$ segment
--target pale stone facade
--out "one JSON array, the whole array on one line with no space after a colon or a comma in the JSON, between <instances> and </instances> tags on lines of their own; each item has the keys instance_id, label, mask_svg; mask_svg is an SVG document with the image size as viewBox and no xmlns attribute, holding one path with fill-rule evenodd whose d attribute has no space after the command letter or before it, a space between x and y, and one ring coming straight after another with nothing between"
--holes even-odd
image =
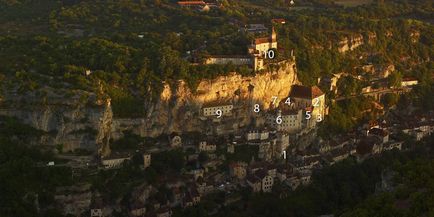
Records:
<instances>
[{"instance_id":1,"label":"pale stone facade","mask_svg":"<svg viewBox=\"0 0 434 217\"><path fill-rule=\"evenodd\" d=\"M246 135L246 139L247 141L256 140L267 140L269 137L269 132L267 131L249 131Z\"/></svg>"},{"instance_id":2,"label":"pale stone facade","mask_svg":"<svg viewBox=\"0 0 434 217\"><path fill-rule=\"evenodd\" d=\"M277 35L273 26L272 31L270 37L260 38L256 38L253 42L251 46L252 49L253 47L253 51L252 53L263 55L264 54L269 50L272 49L277 49Z\"/></svg>"},{"instance_id":3,"label":"pale stone facade","mask_svg":"<svg viewBox=\"0 0 434 217\"><path fill-rule=\"evenodd\" d=\"M202 141L199 143L199 147L198 147L200 152L212 152L216 151L217 148L216 145L212 144L208 144L206 141Z\"/></svg>"},{"instance_id":4,"label":"pale stone facade","mask_svg":"<svg viewBox=\"0 0 434 217\"><path fill-rule=\"evenodd\" d=\"M108 169L120 167L124 162L129 160L132 158L129 156L124 156L120 157L112 157L104 159L103 158L101 162L104 167L104 168Z\"/></svg>"},{"instance_id":5,"label":"pale stone facade","mask_svg":"<svg viewBox=\"0 0 434 217\"><path fill-rule=\"evenodd\" d=\"M302 129L303 119L303 115L302 110L294 110L284 111L278 110L276 115L270 115L267 120L270 125L275 127L278 131L281 131L289 133L295 133L301 130ZM279 125L277 122L277 117L281 117L281 122Z\"/></svg>"},{"instance_id":6,"label":"pale stone facade","mask_svg":"<svg viewBox=\"0 0 434 217\"><path fill-rule=\"evenodd\" d=\"M151 164L151 155L146 153L144 155L143 153L144 167L144 168L148 168Z\"/></svg>"},{"instance_id":7,"label":"pale stone facade","mask_svg":"<svg viewBox=\"0 0 434 217\"><path fill-rule=\"evenodd\" d=\"M227 64L240 65L248 65L252 64L252 58L249 56L210 56L205 60L205 64L216 64L223 65Z\"/></svg>"},{"instance_id":8,"label":"pale stone facade","mask_svg":"<svg viewBox=\"0 0 434 217\"><path fill-rule=\"evenodd\" d=\"M203 116L207 117L212 116L217 116L217 112L218 110L222 111L222 116L227 116L232 114L233 105L229 105L231 104L227 105L222 105L206 106L206 105L202 108L202 112Z\"/></svg>"}]
</instances>

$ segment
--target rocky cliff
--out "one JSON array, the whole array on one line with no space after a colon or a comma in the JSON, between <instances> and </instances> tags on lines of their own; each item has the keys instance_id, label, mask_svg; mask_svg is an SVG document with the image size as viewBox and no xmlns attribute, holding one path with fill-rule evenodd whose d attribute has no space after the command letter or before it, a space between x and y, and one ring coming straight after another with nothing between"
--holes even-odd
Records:
<instances>
[{"instance_id":1,"label":"rocky cliff","mask_svg":"<svg viewBox=\"0 0 434 217\"><path fill-rule=\"evenodd\" d=\"M249 107L253 103L259 103L262 109L267 109L271 102L273 95L282 99L287 96L292 85L298 83L296 72L295 62L291 60L278 63L273 68L250 77L243 77L235 73L210 80L201 81L196 91L191 91L183 81L178 81L175 87L165 84L159 100L152 103L146 103L146 115L142 118L114 118L111 109L110 100L103 102L97 100L95 94L79 90L74 91L46 88L37 91L24 94L12 93L6 94L4 100L0 102L0 115L13 116L36 128L47 132L43 142L52 145L62 144L65 151L79 148L96 149L103 153L107 153L107 144L111 138L116 139L121 138L124 130L130 130L141 136L157 136L163 133L194 131L201 131L207 126L207 122L200 118L200 110L204 104L209 103L229 102L241 109L254 109ZM241 111L240 114L247 114L249 111ZM249 115L245 115L245 122Z\"/></svg>"}]
</instances>

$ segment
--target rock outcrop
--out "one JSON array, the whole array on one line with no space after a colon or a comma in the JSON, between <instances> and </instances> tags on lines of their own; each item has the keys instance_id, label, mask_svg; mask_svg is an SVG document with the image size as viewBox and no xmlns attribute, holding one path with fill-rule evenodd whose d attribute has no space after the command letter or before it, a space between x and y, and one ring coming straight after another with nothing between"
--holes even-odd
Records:
<instances>
[{"instance_id":1,"label":"rock outcrop","mask_svg":"<svg viewBox=\"0 0 434 217\"><path fill-rule=\"evenodd\" d=\"M138 135L154 137L164 133L195 131L201 131L209 124L200 117L200 111L204 103L215 102L230 102L242 109L249 109L249 105L256 103L260 104L262 109L268 109L274 95L281 99L287 96L293 84L299 83L296 73L295 61L289 60L277 64L271 69L266 72L259 73L254 76L246 77L233 73L227 76L222 76L212 80L204 80L200 82L196 91L191 91L184 81L178 81L175 87L166 84L157 102L145 102L146 114L143 118L114 118L111 108L110 100L103 102L97 100L96 94L80 90L64 90L45 88L24 94L8 93L0 103L0 115L13 116L36 128L47 132L42 143L50 145L62 145L65 151L81 148L91 150L97 150L104 155L109 154L108 143L110 139L117 139L123 136L123 131L129 130ZM246 114L249 112L241 110L239 114Z\"/></svg>"},{"instance_id":2,"label":"rock outcrop","mask_svg":"<svg viewBox=\"0 0 434 217\"><path fill-rule=\"evenodd\" d=\"M339 41L337 46L338 50L340 53L344 53L348 51L351 51L363 45L364 43L364 39L362 35L360 34L355 34L357 35L352 35L344 37L344 38Z\"/></svg>"}]
</instances>

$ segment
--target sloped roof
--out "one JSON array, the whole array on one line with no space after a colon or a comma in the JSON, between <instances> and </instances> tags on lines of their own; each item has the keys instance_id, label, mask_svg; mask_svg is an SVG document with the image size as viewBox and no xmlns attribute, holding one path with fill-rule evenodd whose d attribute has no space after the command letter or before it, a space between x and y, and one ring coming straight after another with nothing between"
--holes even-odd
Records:
<instances>
[{"instance_id":1,"label":"sloped roof","mask_svg":"<svg viewBox=\"0 0 434 217\"><path fill-rule=\"evenodd\" d=\"M255 176L262 180L263 179L267 176L268 176L268 173L264 170L263 169L258 171L255 173Z\"/></svg>"},{"instance_id":2,"label":"sloped roof","mask_svg":"<svg viewBox=\"0 0 434 217\"><path fill-rule=\"evenodd\" d=\"M247 178L248 181L252 183L256 183L261 181L259 178L253 175L248 175Z\"/></svg>"},{"instance_id":3,"label":"sloped roof","mask_svg":"<svg viewBox=\"0 0 434 217\"><path fill-rule=\"evenodd\" d=\"M262 37L264 38L256 38L254 42L256 45L266 43L271 43L271 42L270 38L266 37Z\"/></svg>"},{"instance_id":4,"label":"sloped roof","mask_svg":"<svg viewBox=\"0 0 434 217\"><path fill-rule=\"evenodd\" d=\"M318 97L322 95L324 95L324 93L316 86L309 87L300 85L293 85L290 93L290 97L300 98L307 99L313 99Z\"/></svg>"},{"instance_id":5,"label":"sloped roof","mask_svg":"<svg viewBox=\"0 0 434 217\"><path fill-rule=\"evenodd\" d=\"M179 1L178 4L181 5L204 5L207 4L203 1Z\"/></svg>"}]
</instances>

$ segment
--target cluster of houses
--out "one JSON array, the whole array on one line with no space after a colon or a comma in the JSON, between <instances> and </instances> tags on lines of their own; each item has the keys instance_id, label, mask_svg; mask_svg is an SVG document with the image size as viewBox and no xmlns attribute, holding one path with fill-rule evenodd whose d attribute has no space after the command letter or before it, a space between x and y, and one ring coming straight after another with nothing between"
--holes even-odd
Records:
<instances>
[{"instance_id":1,"label":"cluster of houses","mask_svg":"<svg viewBox=\"0 0 434 217\"><path fill-rule=\"evenodd\" d=\"M326 140L318 139L306 146L300 146L297 142L302 134L313 130L318 122L318 117L324 117L327 113L324 94L317 86L309 87L294 84L287 99L283 99L262 114L265 120L263 125L250 126L231 135L225 135L220 137L208 136L197 138L187 138L175 133L169 135L167 146L132 152L112 152L110 156L100 159L100 169L107 170L117 169L141 152L143 160L143 170L152 166L152 155L156 152L175 149L183 150L186 163L180 176L159 177L159 183L155 184L144 183L134 188L129 197L127 209L130 216L145 216L170 217L175 206L185 208L197 205L212 193L222 191L227 195L223 206L240 200L240 196L235 193L246 187L253 192L278 193L282 197L282 193L310 183L313 172L325 166L331 165L350 157L360 161L387 151L395 149L400 150L405 148L402 134L412 137L417 141L434 134L434 112L429 112L422 114L398 115L367 123L350 133ZM125 210L125 205L108 206L94 200L98 198L88 185L77 185L77 186L57 188L55 199L65 214L77 215L90 209L90 216L108 216L115 211ZM221 116L232 116L234 107L231 103L215 104L205 104L201 111L203 117L213 118L219 109ZM250 160L234 158L240 152L245 151L245 147L254 151ZM161 189L166 189L164 200L161 199ZM90 163L76 164L87 168ZM276 186L286 189L277 191Z\"/></svg>"},{"instance_id":2,"label":"cluster of houses","mask_svg":"<svg viewBox=\"0 0 434 217\"><path fill-rule=\"evenodd\" d=\"M342 77L350 76L357 80L364 81L368 78L368 84L362 88L361 92L365 95L372 95L372 93L377 93L381 92L388 93L392 92L397 93L403 93L408 92L416 85L420 82L414 77L408 76L403 77L399 84L397 86L391 87L387 79L392 73L396 73L395 65L391 64L381 65L367 64L356 68L362 72L358 76L354 76L347 73L340 73L329 75L324 76L318 79L318 85L324 89L337 94L338 92L338 82ZM375 97L378 99L380 97Z\"/></svg>"},{"instance_id":3,"label":"cluster of houses","mask_svg":"<svg viewBox=\"0 0 434 217\"><path fill-rule=\"evenodd\" d=\"M402 150L404 142L399 140L397 134L407 134L416 140L420 140L434 133L434 112L421 115L414 114L386 120L371 121L365 124L352 133L335 137L328 140L319 140L311 145L302 149L294 144L291 134L268 128L246 130L239 135L222 141L208 137L200 138L194 143L184 141L181 135L174 134L170 135L168 149L183 149L189 166L185 166L184 171L180 176L160 177L159 183L155 184L144 183L134 188L131 193L127 208L130 216L145 216L168 217L172 215L172 208L181 207L185 208L197 205L213 192L223 191L228 195L223 205L227 205L240 200L236 193L245 187L254 192L274 193L283 196L282 192L293 190L300 186L310 184L313 171L351 157L361 161L389 150L395 149ZM123 210L119 204L115 206L105 206L95 200L99 195L91 190L90 185L82 184L74 186L57 188L55 198L64 214L77 215L90 209L90 216L107 216L116 211ZM123 162L130 160L131 156L118 153L114 153L110 158L101 159L101 169L115 169L121 166ZM240 151L239 146L257 147L257 153L250 161L228 158ZM143 152L143 169L151 166L153 152ZM168 197L162 201L159 196L162 188L166 189ZM199 157L200 153L207 153L207 160L200 162ZM276 185L287 190L276 192Z\"/></svg>"},{"instance_id":4,"label":"cluster of houses","mask_svg":"<svg viewBox=\"0 0 434 217\"><path fill-rule=\"evenodd\" d=\"M283 99L268 111L263 114L266 120L266 125L276 131L294 134L304 133L314 128L318 123L322 121L327 113L328 109L325 102L325 94L316 86L309 87L300 85L293 85L290 92L287 97ZM205 118L214 118L214 119L232 115L235 106L229 102L215 102L202 105L201 116Z\"/></svg>"},{"instance_id":5,"label":"cluster of houses","mask_svg":"<svg viewBox=\"0 0 434 217\"><path fill-rule=\"evenodd\" d=\"M425 138L434 134L434 114L432 113L428 113L428 115L416 115L400 117L402 119L398 120L402 123L399 130L408 135L412 137L417 141L420 141Z\"/></svg>"}]
</instances>

